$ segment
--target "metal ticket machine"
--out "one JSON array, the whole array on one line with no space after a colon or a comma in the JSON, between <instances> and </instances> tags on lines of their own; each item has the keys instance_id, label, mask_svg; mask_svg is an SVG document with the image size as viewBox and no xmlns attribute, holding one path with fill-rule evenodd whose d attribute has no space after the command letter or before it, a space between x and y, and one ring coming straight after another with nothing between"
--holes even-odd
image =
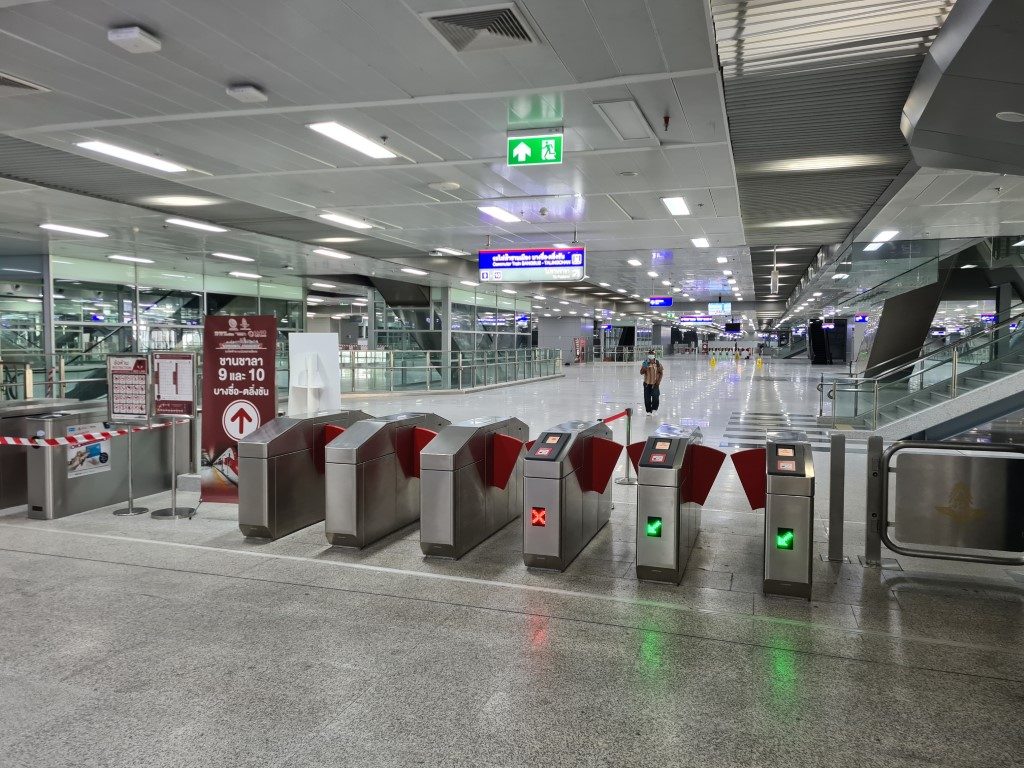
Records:
<instances>
[{"instance_id":1,"label":"metal ticket machine","mask_svg":"<svg viewBox=\"0 0 1024 768\"><path fill-rule=\"evenodd\" d=\"M383 417L366 419L358 422L328 444L325 450L326 470L326 535L329 543L338 546L362 548L397 530L418 520L420 515L420 452L450 421L430 413L406 412Z\"/></svg>"},{"instance_id":2,"label":"metal ticket machine","mask_svg":"<svg viewBox=\"0 0 1024 768\"><path fill-rule=\"evenodd\" d=\"M565 422L541 433L524 456L524 562L529 567L564 571L609 520L612 505L611 476L623 447L611 439L612 431L602 420Z\"/></svg>"},{"instance_id":3,"label":"metal ticket machine","mask_svg":"<svg viewBox=\"0 0 1024 768\"><path fill-rule=\"evenodd\" d=\"M521 480L522 472L520 459L528 434L528 426L519 419L495 417L470 419L445 426L420 454L420 482L421 512L420 529L421 549L425 555L457 559L522 514Z\"/></svg>"},{"instance_id":4,"label":"metal ticket machine","mask_svg":"<svg viewBox=\"0 0 1024 768\"><path fill-rule=\"evenodd\" d=\"M325 519L325 445L354 424L370 417L362 411L338 411L278 417L246 436L238 443L239 479L239 527L244 536L277 539Z\"/></svg>"},{"instance_id":5,"label":"metal ticket machine","mask_svg":"<svg viewBox=\"0 0 1024 768\"><path fill-rule=\"evenodd\" d=\"M701 510L725 456L721 452L701 445L702 435L699 429L663 425L639 447L637 461L636 575L639 580L679 584L700 530Z\"/></svg>"}]
</instances>

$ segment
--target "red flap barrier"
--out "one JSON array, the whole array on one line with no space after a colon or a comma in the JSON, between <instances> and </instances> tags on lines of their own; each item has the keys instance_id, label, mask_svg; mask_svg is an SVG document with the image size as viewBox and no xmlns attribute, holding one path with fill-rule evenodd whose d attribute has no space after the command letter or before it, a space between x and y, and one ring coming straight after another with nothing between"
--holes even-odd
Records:
<instances>
[{"instance_id":1,"label":"red flap barrier","mask_svg":"<svg viewBox=\"0 0 1024 768\"><path fill-rule=\"evenodd\" d=\"M536 440L530 440L525 443L525 448L528 452L532 448Z\"/></svg>"},{"instance_id":2,"label":"red flap barrier","mask_svg":"<svg viewBox=\"0 0 1024 768\"><path fill-rule=\"evenodd\" d=\"M411 462L412 472L411 476L420 477L420 453L424 447L432 441L437 436L438 432L417 426L412 429L412 448Z\"/></svg>"},{"instance_id":3,"label":"red flap barrier","mask_svg":"<svg viewBox=\"0 0 1024 768\"><path fill-rule=\"evenodd\" d=\"M582 490L603 493L614 472L615 466L623 449L622 445L606 438L592 437L587 440L585 451L583 467L577 470Z\"/></svg>"},{"instance_id":4,"label":"red flap barrier","mask_svg":"<svg viewBox=\"0 0 1024 768\"><path fill-rule=\"evenodd\" d=\"M643 441L631 444L626 447L627 455L633 467L634 472L638 472L639 466L639 462L642 456L646 441Z\"/></svg>"},{"instance_id":5,"label":"red flap barrier","mask_svg":"<svg viewBox=\"0 0 1024 768\"><path fill-rule=\"evenodd\" d=\"M716 449L699 444L693 444L688 447L683 466L684 476L683 480L682 497L684 501L704 505L717 478L721 467L725 460L726 454Z\"/></svg>"},{"instance_id":6,"label":"red flap barrier","mask_svg":"<svg viewBox=\"0 0 1024 768\"><path fill-rule=\"evenodd\" d=\"M516 464L523 449L524 442L509 435L494 433L492 436L487 485L501 489L505 489L515 469Z\"/></svg>"},{"instance_id":7,"label":"red flap barrier","mask_svg":"<svg viewBox=\"0 0 1024 768\"><path fill-rule=\"evenodd\" d=\"M313 461L318 473L325 474L325 447L337 437L345 431L345 428L334 425L325 425L318 436L314 431Z\"/></svg>"},{"instance_id":8,"label":"red flap barrier","mask_svg":"<svg viewBox=\"0 0 1024 768\"><path fill-rule=\"evenodd\" d=\"M766 449L760 448L737 452L730 455L752 509L764 508L766 504L767 477L766 470Z\"/></svg>"}]
</instances>

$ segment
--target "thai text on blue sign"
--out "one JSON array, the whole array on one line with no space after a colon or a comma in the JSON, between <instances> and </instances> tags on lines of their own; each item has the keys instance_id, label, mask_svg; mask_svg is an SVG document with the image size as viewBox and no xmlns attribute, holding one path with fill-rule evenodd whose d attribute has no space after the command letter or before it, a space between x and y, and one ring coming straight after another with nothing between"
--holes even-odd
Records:
<instances>
[{"instance_id":1,"label":"thai text on blue sign","mask_svg":"<svg viewBox=\"0 0 1024 768\"><path fill-rule=\"evenodd\" d=\"M653 296L648 298L649 307L673 307L673 298L665 296Z\"/></svg>"},{"instance_id":2,"label":"thai text on blue sign","mask_svg":"<svg viewBox=\"0 0 1024 768\"><path fill-rule=\"evenodd\" d=\"M583 280L585 273L585 246L574 246L566 248L543 248L508 250L480 250L478 256L479 275L481 282L502 283L525 282L570 282Z\"/></svg>"},{"instance_id":3,"label":"thai text on blue sign","mask_svg":"<svg viewBox=\"0 0 1024 768\"><path fill-rule=\"evenodd\" d=\"M715 318L705 315L696 315L694 316L681 316L676 318L677 322L684 324L711 324Z\"/></svg>"}]
</instances>

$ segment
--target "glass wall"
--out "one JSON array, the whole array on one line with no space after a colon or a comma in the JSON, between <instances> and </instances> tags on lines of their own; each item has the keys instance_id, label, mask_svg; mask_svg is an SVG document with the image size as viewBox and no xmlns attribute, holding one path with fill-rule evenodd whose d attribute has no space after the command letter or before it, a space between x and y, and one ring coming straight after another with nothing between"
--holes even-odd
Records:
<instances>
[{"instance_id":1,"label":"glass wall","mask_svg":"<svg viewBox=\"0 0 1024 768\"><path fill-rule=\"evenodd\" d=\"M534 322L530 300L526 298L489 294L471 290L461 290L451 289L452 352L467 352L524 349L532 346L532 326Z\"/></svg>"}]
</instances>

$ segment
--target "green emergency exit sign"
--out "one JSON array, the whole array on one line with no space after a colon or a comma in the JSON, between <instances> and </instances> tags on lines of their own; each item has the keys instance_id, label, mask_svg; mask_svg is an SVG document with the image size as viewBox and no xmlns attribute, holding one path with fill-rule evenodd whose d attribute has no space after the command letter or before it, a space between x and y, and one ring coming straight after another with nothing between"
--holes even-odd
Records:
<instances>
[{"instance_id":1,"label":"green emergency exit sign","mask_svg":"<svg viewBox=\"0 0 1024 768\"><path fill-rule=\"evenodd\" d=\"M562 163L563 157L563 133L544 133L546 134L507 136L507 166L518 166L556 164Z\"/></svg>"}]
</instances>

